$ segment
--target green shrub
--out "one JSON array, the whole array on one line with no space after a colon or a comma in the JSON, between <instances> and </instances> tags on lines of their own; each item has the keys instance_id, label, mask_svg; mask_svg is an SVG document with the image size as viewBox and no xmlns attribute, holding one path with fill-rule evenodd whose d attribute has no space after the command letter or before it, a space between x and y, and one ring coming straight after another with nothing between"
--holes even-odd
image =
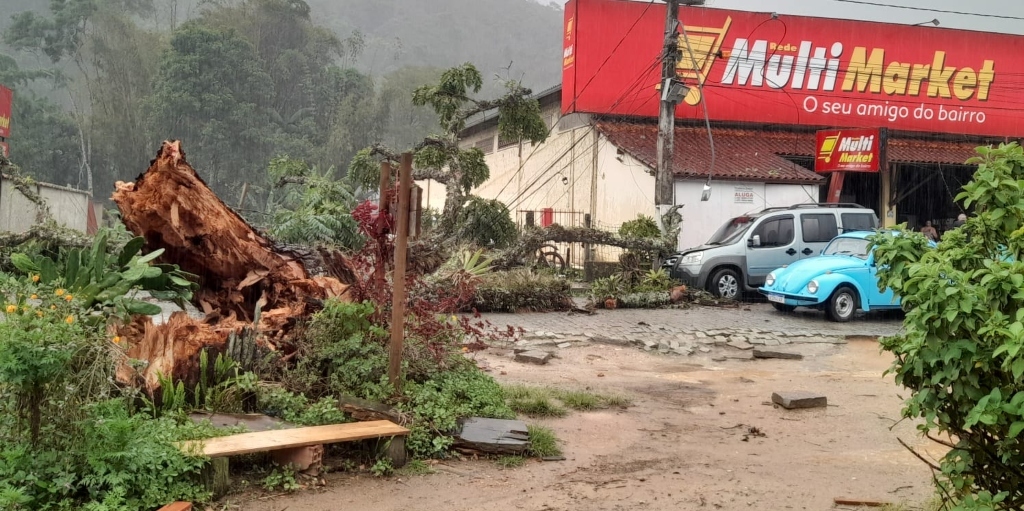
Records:
<instances>
[{"instance_id":1,"label":"green shrub","mask_svg":"<svg viewBox=\"0 0 1024 511\"><path fill-rule=\"evenodd\" d=\"M217 436L218 432L206 425L198 425L187 419L179 422L171 418L152 419L142 415L131 415L124 400L111 400L90 405L73 438L54 439L44 447L35 448L23 443L7 443L0 447L0 509L82 509L100 511L154 509L176 500L199 502L209 499L209 494L195 479L205 462L203 458L183 454L173 442Z\"/></svg>"},{"instance_id":2,"label":"green shrub","mask_svg":"<svg viewBox=\"0 0 1024 511\"><path fill-rule=\"evenodd\" d=\"M520 268L508 271L494 272L483 276L477 287L476 295L470 307L480 312L514 312L529 311L533 312L570 310L572 306L569 283L564 279L546 272L538 272L531 269Z\"/></svg>"},{"instance_id":3,"label":"green shrub","mask_svg":"<svg viewBox=\"0 0 1024 511\"><path fill-rule=\"evenodd\" d=\"M642 238L659 238L661 233L657 223L653 217L647 216L642 214L638 214L637 218L623 223L618 230L619 235L623 237Z\"/></svg>"},{"instance_id":4,"label":"green shrub","mask_svg":"<svg viewBox=\"0 0 1024 511\"><path fill-rule=\"evenodd\" d=\"M414 419L406 445L413 456L426 458L444 455L453 442L450 436L457 430L457 419L476 416L508 419L515 418L512 410L506 405L500 385L474 366L467 365L460 369L437 374L434 378L423 383L407 382L405 386L406 401L399 404L399 409L409 413Z\"/></svg>"},{"instance_id":5,"label":"green shrub","mask_svg":"<svg viewBox=\"0 0 1024 511\"><path fill-rule=\"evenodd\" d=\"M904 417L923 420L918 428L923 433L953 439L936 473L941 495L948 496L954 510L1024 509L1024 486L1020 485L1024 454L1021 434L1024 430L1024 270L1024 150L1016 143L993 148L979 148L978 170L957 198L966 208L976 207L976 213L963 226L946 233L936 249L929 249L923 235L903 229L898 235L885 234L874 236L880 288L890 287L900 296L907 311L902 333L882 340L883 348L897 356L890 370L898 383L912 390L902 409Z\"/></svg>"},{"instance_id":6,"label":"green shrub","mask_svg":"<svg viewBox=\"0 0 1024 511\"><path fill-rule=\"evenodd\" d=\"M553 431L549 428L532 425L528 427L529 439L531 444L530 453L539 458L554 456L558 456L562 454L557 438Z\"/></svg>"},{"instance_id":7,"label":"green shrub","mask_svg":"<svg viewBox=\"0 0 1024 511\"><path fill-rule=\"evenodd\" d=\"M611 276L595 280L591 285L590 290L591 299L595 302L599 304L610 298L616 298L627 292L626 287L620 275L611 275Z\"/></svg>"},{"instance_id":8,"label":"green shrub","mask_svg":"<svg viewBox=\"0 0 1024 511\"><path fill-rule=\"evenodd\" d=\"M518 231L511 217L508 207L500 201L473 196L467 200L459 214L457 231L460 239L484 247L499 249L507 247L518 238Z\"/></svg>"}]
</instances>

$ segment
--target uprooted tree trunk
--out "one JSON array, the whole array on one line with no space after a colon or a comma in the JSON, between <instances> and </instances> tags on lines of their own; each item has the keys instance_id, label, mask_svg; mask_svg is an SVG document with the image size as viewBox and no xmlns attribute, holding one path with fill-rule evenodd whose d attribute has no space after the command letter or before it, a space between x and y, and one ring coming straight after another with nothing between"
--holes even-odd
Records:
<instances>
[{"instance_id":1,"label":"uprooted tree trunk","mask_svg":"<svg viewBox=\"0 0 1024 511\"><path fill-rule=\"evenodd\" d=\"M128 358L146 361L147 365L140 370L125 362L118 372L119 379L127 383L142 379L150 392L157 388L159 373L188 381L194 380L198 372L198 354L205 348L223 350L229 337L247 327L256 328L258 342L270 350L290 350L290 334L298 321L319 309L324 299L332 297L352 299L349 285L353 280L353 273L344 257L324 251L302 250L276 246L259 234L214 194L188 163L178 140L164 143L150 167L135 183L118 182L112 199L120 210L122 220L130 231L145 238L147 250L166 249L160 261L178 265L185 271L198 275L200 288L193 301L206 314L204 319L189 318L184 312L175 312L166 323L154 325L149 317L137 318L130 324L119 327L119 335L128 340Z\"/></svg>"},{"instance_id":2,"label":"uprooted tree trunk","mask_svg":"<svg viewBox=\"0 0 1024 511\"><path fill-rule=\"evenodd\" d=\"M564 227L556 224L543 228L526 230L512 246L498 253L492 262L494 266L500 268L508 268L522 264L525 259L547 243L580 243L613 246L626 249L664 254L672 253L674 247L660 239L622 237L615 233L590 228L578 227Z\"/></svg>"}]
</instances>

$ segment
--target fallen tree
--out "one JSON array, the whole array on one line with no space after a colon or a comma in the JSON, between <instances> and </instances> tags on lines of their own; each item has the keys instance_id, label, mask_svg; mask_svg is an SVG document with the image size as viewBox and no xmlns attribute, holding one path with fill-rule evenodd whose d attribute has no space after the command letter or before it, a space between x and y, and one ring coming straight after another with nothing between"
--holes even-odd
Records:
<instances>
[{"instance_id":1,"label":"fallen tree","mask_svg":"<svg viewBox=\"0 0 1024 511\"><path fill-rule=\"evenodd\" d=\"M493 265L498 268L508 268L521 265L530 256L547 243L576 243L612 246L630 250L650 252L665 255L671 253L675 247L658 238L644 238L624 237L612 232L582 227L564 227L556 224L543 228L526 229L520 236L518 240L507 249L500 252L495 256Z\"/></svg>"},{"instance_id":2,"label":"fallen tree","mask_svg":"<svg viewBox=\"0 0 1024 511\"><path fill-rule=\"evenodd\" d=\"M136 318L132 323L118 327L117 334L128 341L128 358L145 361L144 367L124 362L118 372L118 378L124 382L144 383L150 393L159 386L158 374L170 375L176 380L193 381L198 374L198 354L205 348L224 351L228 338L252 327L257 332L257 343L269 350L290 351L290 336L299 320L319 310L324 299L335 297L352 300L353 273L344 257L327 251L278 246L258 233L214 194L188 163L179 141L166 141L147 171L134 183L118 182L112 199L120 211L122 221L129 230L145 239L147 250L165 249L160 262L179 265L184 271L200 276L199 289L193 301L206 316L202 318L190 318L183 312L175 312L166 323L154 324L149 317Z\"/></svg>"}]
</instances>

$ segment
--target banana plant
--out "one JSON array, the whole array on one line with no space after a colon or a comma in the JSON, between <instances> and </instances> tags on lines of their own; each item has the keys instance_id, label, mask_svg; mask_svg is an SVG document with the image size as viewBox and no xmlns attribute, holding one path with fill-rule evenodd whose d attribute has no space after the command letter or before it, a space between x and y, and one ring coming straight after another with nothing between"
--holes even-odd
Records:
<instances>
[{"instance_id":1,"label":"banana plant","mask_svg":"<svg viewBox=\"0 0 1024 511\"><path fill-rule=\"evenodd\" d=\"M18 270L31 275L38 275L40 283L60 286L73 295L87 308L113 306L122 308L133 314L155 315L162 311L159 306L126 296L134 289L149 291L154 298L173 301L183 308L185 302L191 300L194 292L198 287L196 276L183 271L176 265L153 263L164 252L164 248L142 255L141 251L146 241L141 237L132 238L117 254L108 254L108 233L104 231L97 235L91 248L75 248L62 253L57 262L43 254L34 258L20 253L12 254L11 261Z\"/></svg>"}]
</instances>

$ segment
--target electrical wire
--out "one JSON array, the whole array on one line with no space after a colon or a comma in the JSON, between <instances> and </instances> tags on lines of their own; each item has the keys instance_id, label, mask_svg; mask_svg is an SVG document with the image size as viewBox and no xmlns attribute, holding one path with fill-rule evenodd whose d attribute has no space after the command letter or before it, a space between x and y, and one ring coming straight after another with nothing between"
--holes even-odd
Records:
<instances>
[{"instance_id":1,"label":"electrical wire","mask_svg":"<svg viewBox=\"0 0 1024 511\"><path fill-rule=\"evenodd\" d=\"M701 72L697 67L697 61L693 52L684 24L680 21L679 23L690 58L698 77L698 90L700 93L700 102L702 106L707 132L709 140L711 161L710 162L708 178L705 186L710 187L711 182L714 170L716 155L715 146L710 123L708 109L703 87L703 79L700 79Z\"/></svg>"},{"instance_id":2,"label":"electrical wire","mask_svg":"<svg viewBox=\"0 0 1024 511\"><path fill-rule=\"evenodd\" d=\"M961 15L1001 19L1024 21L1024 17L1020 17L1004 15L1000 15L959 11L900 5L888 4L884 3L859 0L832 0L837 2L857 4L909 10Z\"/></svg>"}]
</instances>

